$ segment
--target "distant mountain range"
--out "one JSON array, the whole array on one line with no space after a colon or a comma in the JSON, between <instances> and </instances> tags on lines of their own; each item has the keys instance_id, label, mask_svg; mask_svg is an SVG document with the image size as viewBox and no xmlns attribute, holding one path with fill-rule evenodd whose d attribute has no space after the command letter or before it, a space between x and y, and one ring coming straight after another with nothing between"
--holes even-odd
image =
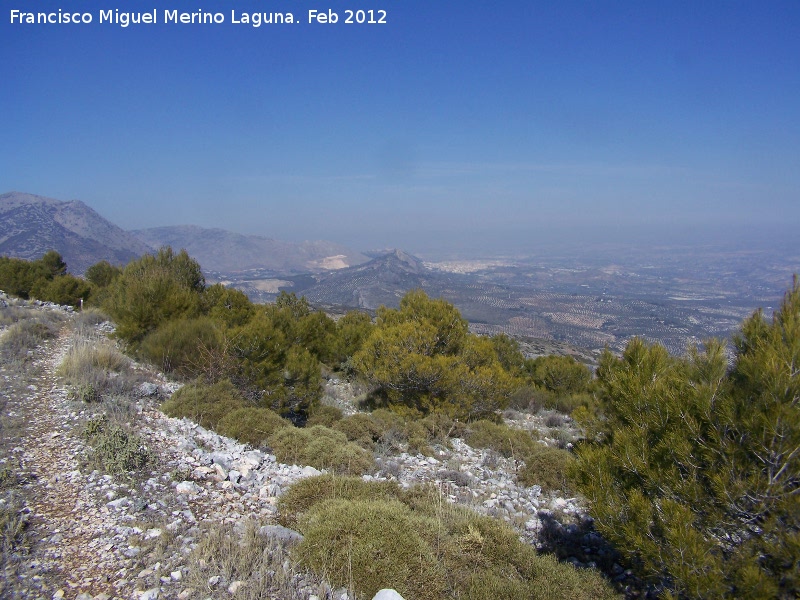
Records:
<instances>
[{"instance_id":1,"label":"distant mountain range","mask_svg":"<svg viewBox=\"0 0 800 600\"><path fill-rule=\"evenodd\" d=\"M284 274L319 272L340 269L369 261L368 257L336 243L325 241L307 241L299 243L288 242L255 235L244 235L220 229L208 229L190 225L136 230L131 232L153 249L166 245L176 248L183 248L200 263L204 270L228 274L249 270L269 270Z\"/></svg>"},{"instance_id":2,"label":"distant mountain range","mask_svg":"<svg viewBox=\"0 0 800 600\"><path fill-rule=\"evenodd\" d=\"M325 241L294 243L252 235L244 235L219 229L207 229L191 225L157 228L128 232L108 221L84 203L76 200L66 202L26 193L11 192L0 195L0 255L31 259L40 258L47 250L54 249L61 254L72 273L81 274L91 265L103 260L116 264L122 264L169 244L175 249L184 249L199 262L205 272L230 273L252 270L272 271L280 274L315 273L344 268L369 261L368 257L341 245Z\"/></svg>"},{"instance_id":3,"label":"distant mountain range","mask_svg":"<svg viewBox=\"0 0 800 600\"><path fill-rule=\"evenodd\" d=\"M61 254L72 273L81 274L91 265L101 260L121 265L151 250L139 239L103 218L89 206L77 200L65 202L26 193L11 192L0 195L0 255L29 259L37 259L50 249L55 249Z\"/></svg>"},{"instance_id":4,"label":"distant mountain range","mask_svg":"<svg viewBox=\"0 0 800 600\"><path fill-rule=\"evenodd\" d=\"M312 303L373 309L381 305L397 306L401 297L409 290L419 288L424 289L439 288L443 277L426 268L418 258L400 250L393 250L366 263L337 271L315 276L315 282L309 286L296 285L291 289L304 296Z\"/></svg>"}]
</instances>

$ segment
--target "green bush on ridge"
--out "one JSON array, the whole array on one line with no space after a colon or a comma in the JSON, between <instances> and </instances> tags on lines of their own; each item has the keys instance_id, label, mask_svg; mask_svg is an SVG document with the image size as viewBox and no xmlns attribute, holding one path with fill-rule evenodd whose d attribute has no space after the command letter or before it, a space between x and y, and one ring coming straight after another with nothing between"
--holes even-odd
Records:
<instances>
[{"instance_id":1,"label":"green bush on ridge","mask_svg":"<svg viewBox=\"0 0 800 600\"><path fill-rule=\"evenodd\" d=\"M407 293L401 300L399 309L379 308L377 323L360 349L352 357L352 367L375 386L373 404L420 416L433 412L444 412L453 418L472 420L490 415L505 407L511 394L520 382L515 372L508 371L500 360L496 346L490 339L479 337L468 333L467 322L453 305L441 299L430 299L421 289Z\"/></svg>"},{"instance_id":2,"label":"green bush on ridge","mask_svg":"<svg viewBox=\"0 0 800 600\"><path fill-rule=\"evenodd\" d=\"M286 526L297 528L305 537L292 553L301 564L327 576L334 585L352 588L363 597L371 597L381 588L394 588L407 598L470 598L476 600L493 600L497 598L609 599L617 597L598 573L559 563L551 556L539 556L533 548L522 543L513 529L501 522L446 502L435 489L421 485L405 491L390 482L364 482L359 478L325 475L306 479L295 484L279 499L279 521Z\"/></svg>"},{"instance_id":3,"label":"green bush on ridge","mask_svg":"<svg viewBox=\"0 0 800 600\"><path fill-rule=\"evenodd\" d=\"M247 402L233 384L226 380L210 385L199 383L185 385L174 393L171 398L162 405L161 410L169 416L179 418L186 417L209 429L216 429L219 422L227 415L235 410L248 407Z\"/></svg>"},{"instance_id":4,"label":"green bush on ridge","mask_svg":"<svg viewBox=\"0 0 800 600\"><path fill-rule=\"evenodd\" d=\"M79 306L82 300L87 300L91 294L91 286L85 281L67 273L67 266L58 252L50 249L38 260L30 261L0 256L0 288L9 294L26 299L37 299L64 305Z\"/></svg>"},{"instance_id":5,"label":"green bush on ridge","mask_svg":"<svg viewBox=\"0 0 800 600\"><path fill-rule=\"evenodd\" d=\"M217 424L217 431L221 434L236 439L241 442L249 444L254 447L263 446L274 433L282 428L291 427L291 423L270 409L254 407L245 407L235 409L225 415Z\"/></svg>"},{"instance_id":6,"label":"green bush on ridge","mask_svg":"<svg viewBox=\"0 0 800 600\"><path fill-rule=\"evenodd\" d=\"M287 428L278 430L267 441L278 461L290 464L300 464L309 465L319 469L327 469L340 474L362 474L370 470L374 464L373 456L358 445L348 441L343 433L319 425L308 428Z\"/></svg>"}]
</instances>

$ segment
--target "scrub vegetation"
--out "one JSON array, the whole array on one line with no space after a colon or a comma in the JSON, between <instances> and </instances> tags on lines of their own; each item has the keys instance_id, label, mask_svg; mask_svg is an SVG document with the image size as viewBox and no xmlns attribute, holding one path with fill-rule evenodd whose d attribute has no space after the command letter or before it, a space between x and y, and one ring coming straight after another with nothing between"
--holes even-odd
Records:
<instances>
[{"instance_id":1,"label":"scrub vegetation","mask_svg":"<svg viewBox=\"0 0 800 600\"><path fill-rule=\"evenodd\" d=\"M375 457L401 452L431 454L455 438L513 460L519 484L586 498L597 529L623 556L626 565L669 598L795 598L800 591L800 369L800 286L796 280L772 320L758 312L742 324L730 363L724 341L710 340L682 358L635 338L620 357L606 351L595 374L570 357L526 358L512 338L474 336L454 305L416 290L407 293L396 309L381 307L375 319L354 310L336 321L293 294L281 293L274 305L253 305L242 292L206 283L198 263L185 253L166 248L119 268L100 263L89 269L81 296L103 311L84 312L86 321L112 318L119 346L100 339L74 345L60 368L76 399L91 403L134 383L127 354L148 362L186 384L162 406L166 414L191 420L256 447L270 448L280 462L312 465L328 473L293 485L280 499L280 521L306 536L289 552L301 567L367 598L383 587L393 587L407 598L611 598L615 593L595 570L574 568L521 543L511 526L445 502L435 489L364 480L357 476L376 472ZM98 466L111 474L143 470L150 459L140 441L120 421L91 420L85 432ZM64 264L54 252L33 263L0 258L0 286L21 297L58 298L54 290L72 289ZM57 333L59 324L46 318L19 320L11 306L2 313L2 362L23 365L30 348ZM357 415L323 404L323 373L356 381L368 391ZM21 543L24 527L6 510L4 548ZM535 415L543 425L529 430L507 426L503 414ZM215 533L214 549L229 544L223 531Z\"/></svg>"}]
</instances>

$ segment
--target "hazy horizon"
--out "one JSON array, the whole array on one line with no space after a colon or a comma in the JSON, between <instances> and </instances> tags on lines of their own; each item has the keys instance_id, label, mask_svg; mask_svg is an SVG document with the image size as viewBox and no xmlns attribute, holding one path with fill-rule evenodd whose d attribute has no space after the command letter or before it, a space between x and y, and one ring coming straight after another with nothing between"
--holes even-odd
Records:
<instances>
[{"instance_id":1,"label":"hazy horizon","mask_svg":"<svg viewBox=\"0 0 800 600\"><path fill-rule=\"evenodd\" d=\"M800 223L800 7L796 2L557 3L508 2L497 8L472 0L453 5L415 1L363 7L388 10L386 25L308 24L306 5L286 0L265 6L253 0L211 0L201 8L226 15L220 25L118 25L97 23L97 10L160 11L168 7L140 0L94 8L95 22L83 25L24 25L0 18L2 145L0 149L0 189L23 191L64 200L79 199L125 229L192 224L288 240L327 239L361 250L395 246L420 254L514 254L540 244L713 243L775 244L775 237L791 241ZM256 27L231 23L230 11L293 11L300 23ZM37 0L35 10L88 10L73 1ZM343 12L347 7L334 0L322 8Z\"/></svg>"}]
</instances>

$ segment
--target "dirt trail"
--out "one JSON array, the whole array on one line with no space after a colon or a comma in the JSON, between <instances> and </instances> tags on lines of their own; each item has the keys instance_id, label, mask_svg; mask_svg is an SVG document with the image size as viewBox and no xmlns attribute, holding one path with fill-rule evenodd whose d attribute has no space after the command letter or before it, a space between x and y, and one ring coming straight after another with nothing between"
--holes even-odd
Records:
<instances>
[{"instance_id":1,"label":"dirt trail","mask_svg":"<svg viewBox=\"0 0 800 600\"><path fill-rule=\"evenodd\" d=\"M56 371L72 340L71 327L65 323L57 338L37 347L33 363L3 384L11 388L5 410L11 414L24 417L25 427L11 452L19 465L18 475L24 482L24 494L29 512L34 558L19 564L16 581L7 581L12 587L12 597L59 596L71 597L77 591L90 593L94 597L107 593L109 598L114 592L110 583L116 569L104 557L105 548L98 548L95 541L117 524L110 515L96 508L96 499L82 485L78 477L79 461L84 446L74 430L75 415L68 412L64 389L59 385Z\"/></svg>"},{"instance_id":2,"label":"dirt trail","mask_svg":"<svg viewBox=\"0 0 800 600\"><path fill-rule=\"evenodd\" d=\"M27 543L2 556L5 564L0 564L0 598L8 599L125 600L186 599L220 595L218 590L191 588L189 554L203 536L204 526L216 524L244 525L251 520L261 525L274 523L276 493L304 475L302 469L259 458L257 467L263 475L257 485L235 485L219 475L209 456L233 462L252 458L242 445L188 422L166 417L157 409L171 385L158 376L135 365L126 385L131 389L115 404L111 401L87 403L71 399L57 369L77 338L71 314L56 338L41 343L20 363L0 359L0 437L0 471L7 468L14 472L14 483L0 490L0 509L5 498L15 497L28 521ZM82 435L89 418L121 410L120 420L142 441L151 458L145 469L130 476L113 476L99 472L88 459L93 451ZM295 587L303 598L311 593L310 585L297 575ZM104 335L97 331L87 339L102 343Z\"/></svg>"}]
</instances>

